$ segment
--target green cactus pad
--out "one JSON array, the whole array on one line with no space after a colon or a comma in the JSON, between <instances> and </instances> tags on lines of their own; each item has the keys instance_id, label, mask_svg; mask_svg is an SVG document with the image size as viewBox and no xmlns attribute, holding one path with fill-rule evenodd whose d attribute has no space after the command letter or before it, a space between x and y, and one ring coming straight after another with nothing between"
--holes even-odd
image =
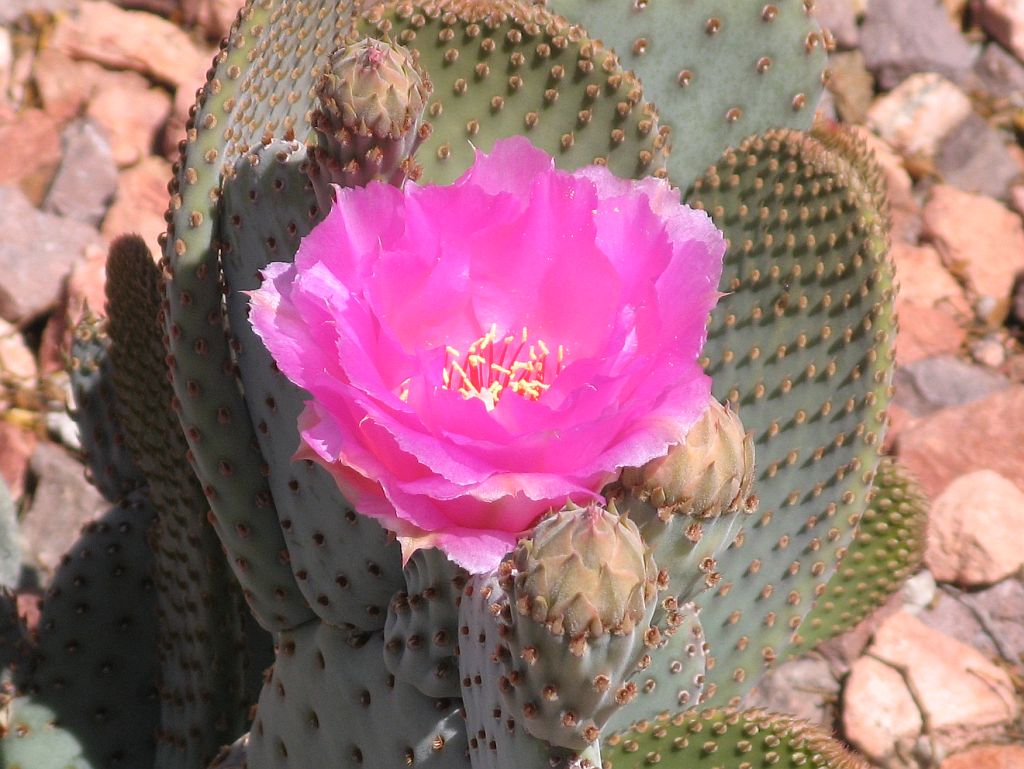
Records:
<instances>
[{"instance_id":1,"label":"green cactus pad","mask_svg":"<svg viewBox=\"0 0 1024 769\"><path fill-rule=\"evenodd\" d=\"M160 701L157 689L157 599L153 575L153 559L147 544L148 530L156 516L143 492L133 492L98 521L87 524L74 548L63 560L45 597L39 623L38 656L27 686L37 705L49 707L60 727L74 736L90 766L100 769L115 766L153 766L160 715ZM26 764L25 769L47 766L47 764Z\"/></svg>"},{"instance_id":2,"label":"green cactus pad","mask_svg":"<svg viewBox=\"0 0 1024 769\"><path fill-rule=\"evenodd\" d=\"M86 316L76 326L72 342L69 372L75 407L74 415L91 481L107 500L115 503L133 490L144 484L145 480L125 444L125 437L116 413L118 406L109 358L110 338L103 320L94 316Z\"/></svg>"},{"instance_id":3,"label":"green cactus pad","mask_svg":"<svg viewBox=\"0 0 1024 769\"><path fill-rule=\"evenodd\" d=\"M551 0L550 8L582 26L618 53L624 67L638 74L648 98L657 105L664 125L670 126L672 151L668 164L669 177L678 185L686 187L729 146L737 146L745 137L777 127L809 129L822 87L826 42L804 5L794 0L767 4L760 0L690 0L680 3L639 0Z\"/></svg>"},{"instance_id":4,"label":"green cactus pad","mask_svg":"<svg viewBox=\"0 0 1024 769\"><path fill-rule=\"evenodd\" d=\"M413 685L426 695L436 697L460 697L459 668L456 652L458 645L458 603L468 577L465 571L452 563L441 551L420 549L411 556L405 568L406 588L395 595L390 603L384 633L384 660L388 668L399 680Z\"/></svg>"},{"instance_id":5,"label":"green cactus pad","mask_svg":"<svg viewBox=\"0 0 1024 769\"><path fill-rule=\"evenodd\" d=\"M618 176L629 177L664 173L665 145L653 106L645 100L639 81L619 66L617 57L598 43L587 39L584 32L540 6L502 0L485 4L472 0L424 0L383 4L369 9L359 31L374 36L388 35L415 51L434 88L427 106L425 124L429 133L415 157L423 169L422 181L450 183L474 161L474 147L488 152L496 139L521 134L553 156L558 167L571 169L597 162L606 163Z\"/></svg>"},{"instance_id":6,"label":"green cactus pad","mask_svg":"<svg viewBox=\"0 0 1024 769\"><path fill-rule=\"evenodd\" d=\"M380 634L360 637L317 620L279 635L276 662L264 686L250 734L248 762L251 769L309 769L313 767L344 766L385 769L406 766L466 769L465 723L459 699L429 698L409 685L397 681L383 665L383 642Z\"/></svg>"},{"instance_id":7,"label":"green cactus pad","mask_svg":"<svg viewBox=\"0 0 1024 769\"><path fill-rule=\"evenodd\" d=\"M891 458L885 458L879 465L871 501L859 525L856 537L843 558L838 570L797 632L790 655L806 651L851 628L887 601L918 568L923 558L928 509L927 499L915 481Z\"/></svg>"},{"instance_id":8,"label":"green cactus pad","mask_svg":"<svg viewBox=\"0 0 1024 769\"><path fill-rule=\"evenodd\" d=\"M271 261L292 261L300 240L314 224L315 198L305 172L306 149L297 142L273 141L242 158L224 187L223 203L226 220L222 261L227 290L227 313L236 348L236 360L259 445L266 462L266 480L273 495L288 551L289 561L303 595L319 617L332 624L370 630L383 629L390 597L404 585L400 547L375 520L355 514L328 473L310 461L292 461L299 444L297 422L308 394L288 381L278 369L250 325L248 293L260 285L259 271Z\"/></svg>"},{"instance_id":9,"label":"green cactus pad","mask_svg":"<svg viewBox=\"0 0 1024 769\"><path fill-rule=\"evenodd\" d=\"M87 758L82 742L73 734L57 725L55 712L52 708L38 703L32 696L23 696L7 701L0 709L0 720L4 724L0 734L0 768L5 769L99 769L105 765L94 763Z\"/></svg>"},{"instance_id":10,"label":"green cactus pad","mask_svg":"<svg viewBox=\"0 0 1024 769\"><path fill-rule=\"evenodd\" d=\"M505 594L493 575L474 575L467 585L460 604L459 623L459 661L470 758L473 769L557 769L571 766L577 756L576 752L556 749L527 732L522 725L528 715L508 709L502 692L510 685L503 657L508 652L502 641L502 632L497 615L502 609L500 603ZM586 752L596 766L601 766L596 744Z\"/></svg>"},{"instance_id":11,"label":"green cactus pad","mask_svg":"<svg viewBox=\"0 0 1024 769\"><path fill-rule=\"evenodd\" d=\"M229 342L223 327L221 278L218 263L218 215L223 163L231 156L225 135L255 144L266 127L262 122L250 131L233 120L264 86L251 85L262 70L272 36L268 31L287 35L294 32L289 22L280 18L288 4L274 0L253 0L244 7L217 57L192 115L173 184L164 256L167 276L162 316L169 350L168 362L175 393L174 407L186 436L194 468L212 510L212 520L251 609L264 626L271 629L293 627L313 617L291 571L272 495L262 474L263 464L248 410L235 378ZM262 104L290 106L287 99L268 96Z\"/></svg>"},{"instance_id":12,"label":"green cactus pad","mask_svg":"<svg viewBox=\"0 0 1024 769\"><path fill-rule=\"evenodd\" d=\"M787 716L755 711L706 710L684 712L638 724L632 730L610 736L602 742L603 769L649 769L654 766L669 769L868 769L867 764L849 752L820 729Z\"/></svg>"},{"instance_id":13,"label":"green cactus pad","mask_svg":"<svg viewBox=\"0 0 1024 769\"><path fill-rule=\"evenodd\" d=\"M178 421L168 407L174 397L165 372L164 349L159 321L159 271L142 239L132 235L113 242L107 264L108 327L113 341L110 354L118 398L117 415L124 428L125 441L147 479L149 496L158 513L153 535L160 633L161 726L158 761L162 767L190 767L207 762L221 745L242 730L251 701L246 691L246 611L240 589L224 560L219 542L208 520L209 507L200 486L186 460L188 449ZM270 657L270 637L262 631L250 627L248 634L263 634L264 657Z\"/></svg>"},{"instance_id":14,"label":"green cactus pad","mask_svg":"<svg viewBox=\"0 0 1024 769\"><path fill-rule=\"evenodd\" d=\"M636 692L635 698L613 714L602 730L603 735L630 728L634 723L656 719L666 713L676 713L682 708L695 707L701 703L706 675L707 647L698 615L693 604L685 604L673 612L673 620L663 632L663 639L658 647L649 651L638 670L630 676Z\"/></svg>"},{"instance_id":15,"label":"green cactus pad","mask_svg":"<svg viewBox=\"0 0 1024 769\"><path fill-rule=\"evenodd\" d=\"M836 129L822 128L810 134L782 130L751 139L727 153L692 189L687 199L708 211L730 241L721 288L726 293L713 314L705 354L716 397L729 400L755 438L757 461L755 487L761 506L731 546L718 558L719 587L699 597L702 623L716 663L708 678L720 701L739 697L785 649L791 636L830 577L864 510L882 441L894 358L892 265L887 258L887 220L881 176L862 144Z\"/></svg>"}]
</instances>

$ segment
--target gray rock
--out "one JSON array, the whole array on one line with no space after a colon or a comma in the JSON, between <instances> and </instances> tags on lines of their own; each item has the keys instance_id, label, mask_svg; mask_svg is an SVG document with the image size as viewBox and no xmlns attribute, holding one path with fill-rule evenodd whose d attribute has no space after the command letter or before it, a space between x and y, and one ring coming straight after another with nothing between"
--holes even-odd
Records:
<instances>
[{"instance_id":1,"label":"gray rock","mask_svg":"<svg viewBox=\"0 0 1024 769\"><path fill-rule=\"evenodd\" d=\"M971 646L989 657L998 656L998 650L973 611L959 600L950 592L943 588L937 592L935 600L928 606L917 614L917 618L933 629Z\"/></svg>"},{"instance_id":2,"label":"gray rock","mask_svg":"<svg viewBox=\"0 0 1024 769\"><path fill-rule=\"evenodd\" d=\"M855 6L853 0L816 0L814 7L814 16L822 27L831 31L840 49L852 49L858 46L859 32L857 25Z\"/></svg>"},{"instance_id":3,"label":"gray rock","mask_svg":"<svg viewBox=\"0 0 1024 769\"><path fill-rule=\"evenodd\" d=\"M0 186L0 258L0 316L18 326L53 309L58 302L63 282L75 262L80 259L88 245L100 245L101 241L95 229L83 223L38 211L18 188Z\"/></svg>"},{"instance_id":4,"label":"gray rock","mask_svg":"<svg viewBox=\"0 0 1024 769\"><path fill-rule=\"evenodd\" d=\"M37 447L30 460L30 471L38 479L33 499L21 522L21 531L24 538L24 558L36 562L48 575L54 573L63 555L77 538L82 525L101 513L106 504L101 495L86 481L83 465L62 448L54 444L44 442Z\"/></svg>"},{"instance_id":5,"label":"gray rock","mask_svg":"<svg viewBox=\"0 0 1024 769\"><path fill-rule=\"evenodd\" d=\"M1009 379L987 368L970 363L953 356L937 356L917 361L899 368L895 376L896 391L895 402L915 416L923 416L947 407L967 404L1009 387L1011 383Z\"/></svg>"},{"instance_id":6,"label":"gray rock","mask_svg":"<svg viewBox=\"0 0 1024 769\"><path fill-rule=\"evenodd\" d=\"M1024 171L1007 146L1011 139L1001 131L991 126L979 115L973 113L944 137L935 161L936 170L940 173L944 181L965 191L1005 199L1010 186Z\"/></svg>"},{"instance_id":7,"label":"gray rock","mask_svg":"<svg viewBox=\"0 0 1024 769\"><path fill-rule=\"evenodd\" d=\"M982 591L961 594L958 599L975 612L988 637L995 646L999 656L1018 667L1024 667L1024 581L1020 578L1010 578Z\"/></svg>"},{"instance_id":8,"label":"gray rock","mask_svg":"<svg viewBox=\"0 0 1024 769\"><path fill-rule=\"evenodd\" d=\"M746 699L745 707L762 708L770 711L789 714L812 723L830 728L835 716L835 704L838 700L840 686L827 661L816 657L803 657L780 665L763 678Z\"/></svg>"},{"instance_id":9,"label":"gray rock","mask_svg":"<svg viewBox=\"0 0 1024 769\"><path fill-rule=\"evenodd\" d=\"M971 76L967 81L970 89L982 90L995 99L1006 99L1012 107L1024 107L1024 65L998 44L992 43L987 45L975 64Z\"/></svg>"},{"instance_id":10,"label":"gray rock","mask_svg":"<svg viewBox=\"0 0 1024 769\"><path fill-rule=\"evenodd\" d=\"M911 74L917 72L935 72L955 81L961 81L971 68L977 56L977 51L949 21L944 5L936 0L870 0L860 34L860 41L868 69L874 74L880 87L888 91Z\"/></svg>"},{"instance_id":11,"label":"gray rock","mask_svg":"<svg viewBox=\"0 0 1024 769\"><path fill-rule=\"evenodd\" d=\"M45 211L96 226L100 224L117 190L118 176L110 145L102 129L94 122L88 119L80 119L69 124L62 133L62 160L42 207Z\"/></svg>"}]
</instances>

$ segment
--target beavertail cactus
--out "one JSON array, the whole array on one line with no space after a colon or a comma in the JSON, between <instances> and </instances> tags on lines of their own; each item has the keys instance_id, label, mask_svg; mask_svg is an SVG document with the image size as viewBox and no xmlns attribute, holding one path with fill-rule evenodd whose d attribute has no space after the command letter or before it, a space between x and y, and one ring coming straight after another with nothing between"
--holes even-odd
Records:
<instances>
[{"instance_id":1,"label":"beavertail cactus","mask_svg":"<svg viewBox=\"0 0 1024 769\"><path fill-rule=\"evenodd\" d=\"M118 242L110 261L112 357L120 408L96 411L100 423L116 416L157 513L153 530L161 653L157 769L193 769L234 741L222 760L259 769L420 766L484 769L639 765L736 767L785 760L832 769L857 764L830 741L778 718L729 710L795 638L856 534L878 466L894 359L893 286L882 181L865 148L836 128L810 125L828 42L800 3L700 0L671 7L629 0L557 0L547 7L516 0L390 0L365 7L344 2L249 0L218 55L192 115L172 185L160 290L148 255L134 239ZM237 651L270 635L275 653L247 739L239 739L247 679ZM902 502L900 479L885 472L880 493L910 532L919 508ZM803 637L823 637L840 610L825 607ZM117 489L128 465L112 456L98 476ZM241 622L229 575L262 629ZM114 428L89 430L108 447Z\"/></svg>"},{"instance_id":2,"label":"beavertail cactus","mask_svg":"<svg viewBox=\"0 0 1024 769\"><path fill-rule=\"evenodd\" d=\"M311 153L310 173L321 209L329 210L331 198L328 185L363 186L374 179L382 179L398 186L407 176L417 177L411 157L424 136L420 131L422 117L432 86L410 51L385 39L363 38L338 48L328 57L326 70L320 75L314 87L315 105L310 120L316 137Z\"/></svg>"},{"instance_id":3,"label":"beavertail cactus","mask_svg":"<svg viewBox=\"0 0 1024 769\"><path fill-rule=\"evenodd\" d=\"M677 514L685 514L698 519L708 519L754 505L751 495L754 466L754 447L752 434L746 432L734 411L712 399L701 418L689 429L679 443L670 448L666 456L654 459L640 468L626 468L620 477L619 484L634 496L657 507L661 517Z\"/></svg>"}]
</instances>

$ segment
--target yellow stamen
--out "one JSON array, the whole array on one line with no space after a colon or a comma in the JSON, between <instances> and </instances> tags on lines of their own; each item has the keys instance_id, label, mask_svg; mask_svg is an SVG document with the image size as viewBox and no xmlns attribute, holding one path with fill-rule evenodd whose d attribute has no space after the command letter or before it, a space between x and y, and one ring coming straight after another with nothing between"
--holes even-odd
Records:
<instances>
[{"instance_id":1,"label":"yellow stamen","mask_svg":"<svg viewBox=\"0 0 1024 769\"><path fill-rule=\"evenodd\" d=\"M493 411L506 389L528 400L538 400L565 366L565 350L561 344L557 349L557 359L552 366L547 363L552 351L542 339L527 346L529 338L528 329L524 327L519 337L509 334L499 339L496 324L492 324L489 330L470 345L465 356L451 346L446 346L445 367L442 373L443 388L458 391L466 399L477 398L483 402L488 411ZM405 397L408 397L408 387L404 386Z\"/></svg>"}]
</instances>

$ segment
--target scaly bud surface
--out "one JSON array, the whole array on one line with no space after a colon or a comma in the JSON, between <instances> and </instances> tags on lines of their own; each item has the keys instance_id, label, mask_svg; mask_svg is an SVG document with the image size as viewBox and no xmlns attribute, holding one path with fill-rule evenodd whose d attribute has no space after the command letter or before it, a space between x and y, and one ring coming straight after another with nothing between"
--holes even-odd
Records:
<instances>
[{"instance_id":1,"label":"scaly bud surface","mask_svg":"<svg viewBox=\"0 0 1024 769\"><path fill-rule=\"evenodd\" d=\"M663 517L675 513L687 514L696 518L712 518L753 504L751 497L754 463L753 436L746 432L737 414L713 398L701 418L691 427L682 441L671 448L665 457L653 460L642 467L625 469L620 480L621 485L639 498L661 509Z\"/></svg>"},{"instance_id":2,"label":"scaly bud surface","mask_svg":"<svg viewBox=\"0 0 1024 769\"><path fill-rule=\"evenodd\" d=\"M421 120L431 89L430 82L409 50L388 40L365 38L336 49L329 57L326 70L315 84L315 103L311 118L317 141L312 148L310 173L321 207L329 204L331 183L343 186L365 186L370 180L381 179L398 186L408 177L416 175L411 157L423 137L420 130Z\"/></svg>"},{"instance_id":3,"label":"scaly bud surface","mask_svg":"<svg viewBox=\"0 0 1024 769\"><path fill-rule=\"evenodd\" d=\"M656 591L652 560L634 523L596 505L587 508L561 511L538 524L531 540L524 541L515 552L517 610L546 626L554 634L573 638L598 637L607 632L618 635L630 633L643 616Z\"/></svg>"}]
</instances>

